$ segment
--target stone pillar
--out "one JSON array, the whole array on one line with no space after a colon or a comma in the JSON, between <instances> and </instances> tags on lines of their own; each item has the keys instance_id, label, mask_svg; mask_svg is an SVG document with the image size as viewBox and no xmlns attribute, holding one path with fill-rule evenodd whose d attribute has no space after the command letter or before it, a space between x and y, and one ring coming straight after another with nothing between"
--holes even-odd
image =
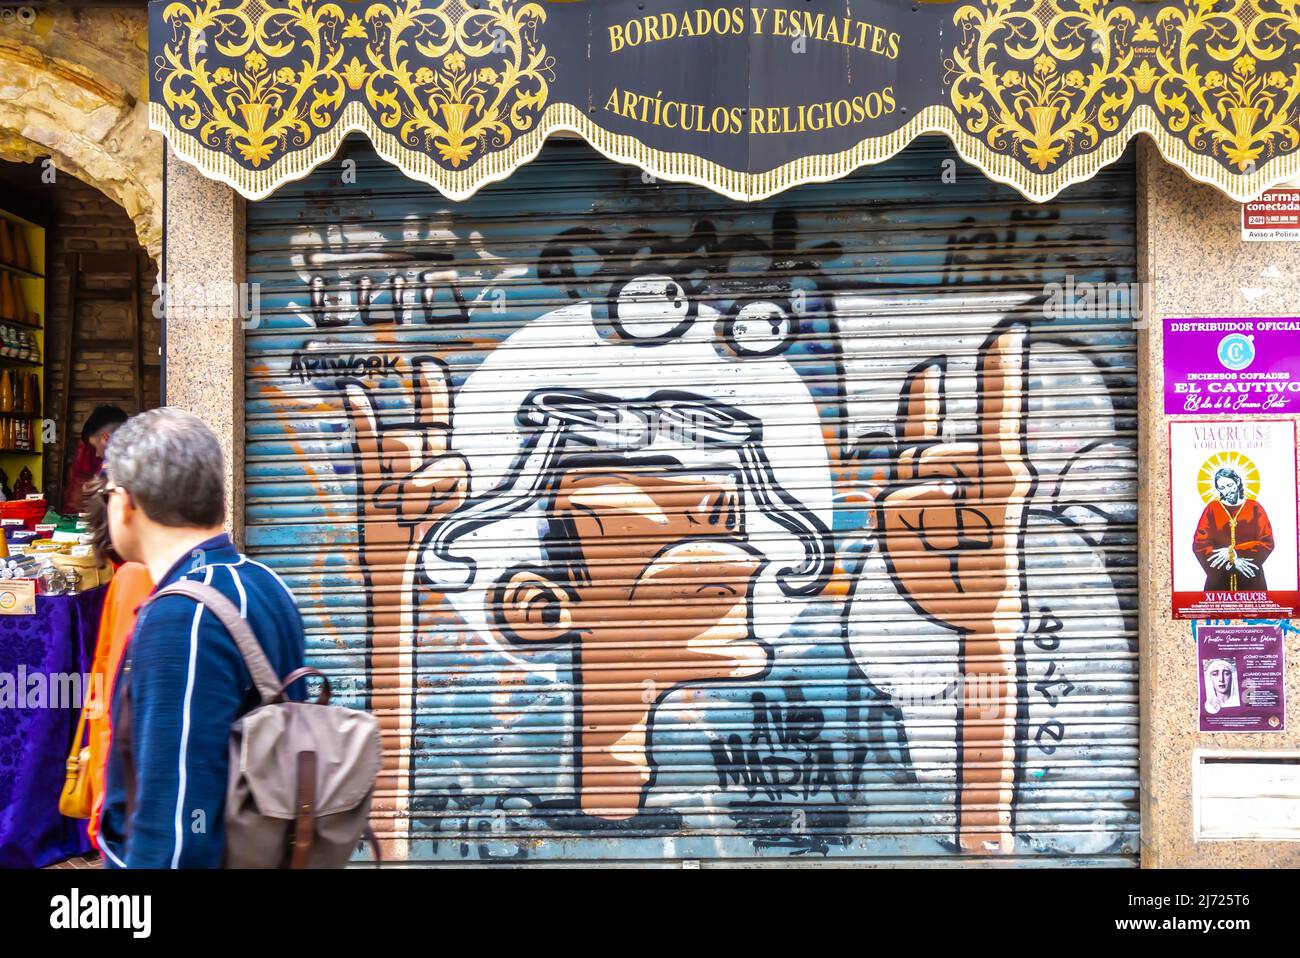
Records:
<instances>
[{"instance_id":1,"label":"stone pillar","mask_svg":"<svg viewBox=\"0 0 1300 958\"><path fill-rule=\"evenodd\" d=\"M227 526L236 542L242 543L244 499L243 328L237 300L239 284L244 283L245 257L244 201L234 190L199 173L169 150L166 175L166 221L165 278L168 288L163 402L198 415L218 434L225 460Z\"/></svg>"},{"instance_id":2,"label":"stone pillar","mask_svg":"<svg viewBox=\"0 0 1300 958\"><path fill-rule=\"evenodd\" d=\"M1162 331L1164 318L1214 318L1300 315L1300 243L1243 242L1240 237L1241 206L1208 185L1199 184L1161 158L1151 140L1141 138L1138 189L1139 270L1146 284L1148 328L1141 337L1139 403L1142 459L1139 524L1141 706L1142 858L1143 867L1300 867L1300 842L1196 842L1193 829L1192 754L1195 748L1255 750L1300 749L1300 640L1287 634L1289 730L1280 734L1199 734L1197 659L1189 622L1172 620L1171 521L1168 417L1164 416Z\"/></svg>"}]
</instances>

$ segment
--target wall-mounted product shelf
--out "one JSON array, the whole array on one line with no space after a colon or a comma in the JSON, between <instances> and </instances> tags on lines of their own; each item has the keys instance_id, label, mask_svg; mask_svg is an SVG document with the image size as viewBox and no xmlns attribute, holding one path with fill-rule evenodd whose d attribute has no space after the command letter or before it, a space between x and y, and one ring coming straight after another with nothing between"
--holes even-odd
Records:
<instances>
[{"instance_id":1,"label":"wall-mounted product shelf","mask_svg":"<svg viewBox=\"0 0 1300 958\"><path fill-rule=\"evenodd\" d=\"M16 332L31 337L34 353L26 359L16 355L0 355L0 370L14 370L6 374L0 371L0 384L7 380L13 390L21 376L35 375L41 404L45 403L45 385L43 361L45 350L43 326L46 314L46 231L35 223L0 208L0 323L13 331L0 337L0 351L5 348L5 335L11 338ZM8 444L0 446L0 465L12 486L24 467L30 469L37 489L44 490L43 460L40 423L36 414L19 410L0 412L0 419L8 421L28 420L31 424L31 448L16 448ZM19 396L10 398L20 404L26 400Z\"/></svg>"}]
</instances>

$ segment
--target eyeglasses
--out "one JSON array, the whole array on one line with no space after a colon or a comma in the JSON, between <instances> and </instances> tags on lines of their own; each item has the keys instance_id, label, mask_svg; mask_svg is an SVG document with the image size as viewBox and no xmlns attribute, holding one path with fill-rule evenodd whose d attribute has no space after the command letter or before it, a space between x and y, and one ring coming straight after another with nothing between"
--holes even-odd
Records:
<instances>
[{"instance_id":1,"label":"eyeglasses","mask_svg":"<svg viewBox=\"0 0 1300 958\"><path fill-rule=\"evenodd\" d=\"M115 485L109 485L107 484L99 490L98 494L101 499L106 505L111 497L112 493L122 488L122 487Z\"/></svg>"}]
</instances>

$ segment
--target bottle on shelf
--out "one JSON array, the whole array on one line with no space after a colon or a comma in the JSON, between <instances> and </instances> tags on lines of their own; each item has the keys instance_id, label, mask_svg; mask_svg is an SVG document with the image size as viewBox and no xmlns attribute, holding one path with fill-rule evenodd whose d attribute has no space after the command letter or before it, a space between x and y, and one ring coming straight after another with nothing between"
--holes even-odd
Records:
<instances>
[{"instance_id":1,"label":"bottle on shelf","mask_svg":"<svg viewBox=\"0 0 1300 958\"><path fill-rule=\"evenodd\" d=\"M42 415L41 408L42 403L40 378L37 374L33 373L28 378L27 382L28 390L28 397L27 404L28 414L34 418L38 418Z\"/></svg>"},{"instance_id":2,"label":"bottle on shelf","mask_svg":"<svg viewBox=\"0 0 1300 958\"><path fill-rule=\"evenodd\" d=\"M13 235L14 258L12 263L20 269L31 272L32 264L30 253L26 241L23 226L16 224L11 224Z\"/></svg>"},{"instance_id":3,"label":"bottle on shelf","mask_svg":"<svg viewBox=\"0 0 1300 958\"><path fill-rule=\"evenodd\" d=\"M12 320L17 320L17 297L16 284L12 282L12 274L0 270L0 317Z\"/></svg>"},{"instance_id":4,"label":"bottle on shelf","mask_svg":"<svg viewBox=\"0 0 1300 958\"><path fill-rule=\"evenodd\" d=\"M13 413L12 392L12 379L9 369L0 370L0 413ZM9 442L7 445L12 446Z\"/></svg>"},{"instance_id":5,"label":"bottle on shelf","mask_svg":"<svg viewBox=\"0 0 1300 958\"><path fill-rule=\"evenodd\" d=\"M33 317L29 312L26 305L21 278L14 274L10 274L10 282L13 290L14 302L14 317L20 324L29 325L33 322Z\"/></svg>"},{"instance_id":6,"label":"bottle on shelf","mask_svg":"<svg viewBox=\"0 0 1300 958\"><path fill-rule=\"evenodd\" d=\"M14 264L15 260L15 251L13 237L10 231L11 227L7 220L0 219L0 262L7 264Z\"/></svg>"},{"instance_id":7,"label":"bottle on shelf","mask_svg":"<svg viewBox=\"0 0 1300 958\"><path fill-rule=\"evenodd\" d=\"M34 321L34 316L28 311L24 297L21 279L15 274L7 273L12 294L13 306L11 314L12 318L20 324L29 325Z\"/></svg>"}]
</instances>

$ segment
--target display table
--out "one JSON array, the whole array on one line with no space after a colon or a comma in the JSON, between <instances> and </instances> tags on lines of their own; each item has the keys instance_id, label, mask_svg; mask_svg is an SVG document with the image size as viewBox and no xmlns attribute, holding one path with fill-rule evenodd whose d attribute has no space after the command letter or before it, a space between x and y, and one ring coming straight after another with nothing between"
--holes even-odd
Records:
<instances>
[{"instance_id":1,"label":"display table","mask_svg":"<svg viewBox=\"0 0 1300 958\"><path fill-rule=\"evenodd\" d=\"M86 683L93 656L106 586L69 596L37 596L35 615L0 616L0 867L41 867L92 851L84 822L63 817L57 808L65 777L65 763L79 716L79 708L31 707L36 682L43 682L47 706L67 705L61 700L71 687L50 677L79 674ZM26 686L26 694L19 698L20 679ZM11 704L7 698L11 691L15 698Z\"/></svg>"}]
</instances>

